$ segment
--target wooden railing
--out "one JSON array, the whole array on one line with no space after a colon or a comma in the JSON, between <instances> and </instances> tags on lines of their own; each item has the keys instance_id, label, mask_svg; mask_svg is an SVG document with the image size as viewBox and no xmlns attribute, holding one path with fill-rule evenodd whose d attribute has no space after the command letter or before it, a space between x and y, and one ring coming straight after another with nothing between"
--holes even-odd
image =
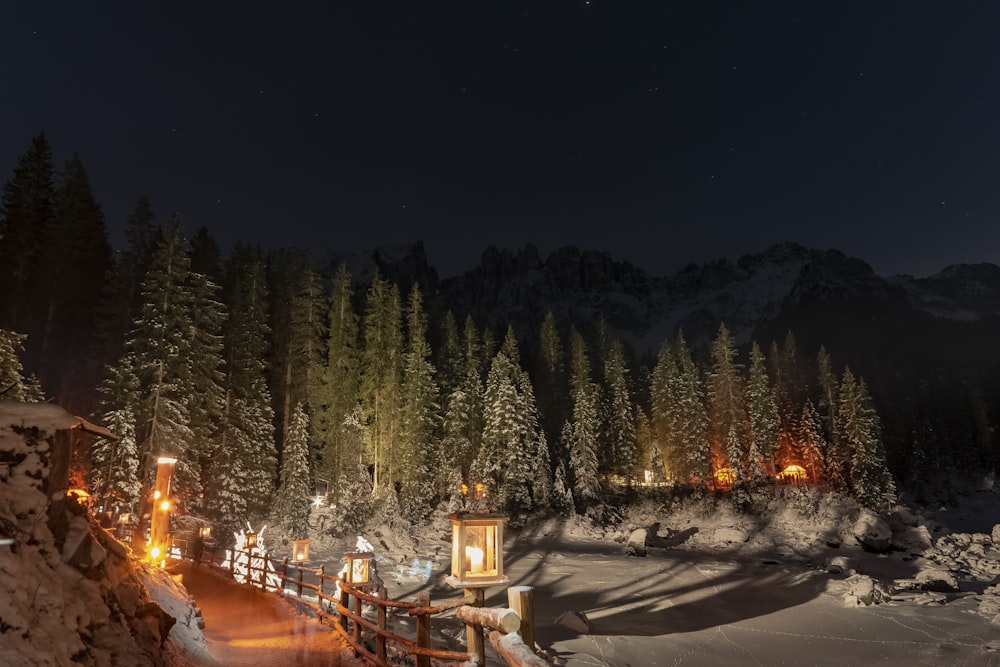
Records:
<instances>
[{"instance_id":1,"label":"wooden railing","mask_svg":"<svg viewBox=\"0 0 1000 667\"><path fill-rule=\"evenodd\" d=\"M430 667L432 659L459 664L475 661L485 666L485 653L482 645L483 627L491 627L490 642L511 667L533 667L550 665L532 652L534 631L531 616L530 587L512 587L509 596L513 609L491 609L482 607L482 595L468 595L431 606L429 594L423 593L412 602L390 600L362 587L356 587L342 580L338 575L326 573L324 567L311 568L285 558L276 562L265 551L233 551L225 568L235 575L234 561L246 554L248 566L244 582L268 592L282 595L301 607L309 609L321 624L327 623L345 638L357 656L378 667L391 667L388 658L389 647L413 656L418 667ZM431 617L451 610L466 623L469 644L467 652L440 649L431 647ZM415 618L416 638L409 638L392 632L388 626L389 608ZM223 568L225 561L206 551L202 560ZM375 608L375 622L362 616L365 603ZM374 636L373 651L362 639L364 630ZM522 637L530 638L531 644L525 644Z\"/></svg>"}]
</instances>

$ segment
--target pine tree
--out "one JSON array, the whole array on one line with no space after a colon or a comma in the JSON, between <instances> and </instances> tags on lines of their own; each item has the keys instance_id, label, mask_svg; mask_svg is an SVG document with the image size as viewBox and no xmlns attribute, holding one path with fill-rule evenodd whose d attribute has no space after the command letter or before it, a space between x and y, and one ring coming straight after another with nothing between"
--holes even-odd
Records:
<instances>
[{"instance_id":1,"label":"pine tree","mask_svg":"<svg viewBox=\"0 0 1000 667\"><path fill-rule=\"evenodd\" d=\"M248 521L255 526L271 514L270 500L274 492L277 472L274 420L270 390L267 384L266 358L270 343L267 282L264 260L259 250L237 243L224 269L224 297L230 308L224 330L226 360L222 416L208 466L205 493L206 512L219 524L226 526L224 534L243 529Z\"/></svg>"},{"instance_id":2,"label":"pine tree","mask_svg":"<svg viewBox=\"0 0 1000 667\"><path fill-rule=\"evenodd\" d=\"M864 380L856 382L847 370L841 385L837 420L838 430L844 450L850 452L849 465L849 478L851 491L862 505L875 511L896 500L895 485L886 463L884 448L881 437L880 421L873 407Z\"/></svg>"},{"instance_id":3,"label":"pine tree","mask_svg":"<svg viewBox=\"0 0 1000 667\"><path fill-rule=\"evenodd\" d=\"M36 379L24 376L24 370L20 357L26 335L0 329L0 400L9 400L27 402L41 402L44 398L40 387Z\"/></svg>"},{"instance_id":4,"label":"pine tree","mask_svg":"<svg viewBox=\"0 0 1000 667\"><path fill-rule=\"evenodd\" d=\"M461 362L455 369L462 374L462 383L447 396L444 421L440 465L443 469L460 471L460 480L470 481L472 464L479 450L483 432L483 384L481 376L479 334L471 317L467 317L464 324L463 348L460 356ZM454 488L441 488L440 493L454 492Z\"/></svg>"},{"instance_id":5,"label":"pine tree","mask_svg":"<svg viewBox=\"0 0 1000 667\"><path fill-rule=\"evenodd\" d=\"M302 539L308 535L308 522L311 503L309 457L309 432L308 417L301 403L298 403L293 411L288 437L283 451L280 475L280 483L274 508L274 516L276 521L287 529L293 539Z\"/></svg>"},{"instance_id":6,"label":"pine tree","mask_svg":"<svg viewBox=\"0 0 1000 667\"><path fill-rule=\"evenodd\" d=\"M55 185L51 149L45 135L41 133L33 139L28 151L19 158L12 177L5 183L0 201L0 255L4 260L0 265L0 327L26 334L34 330L37 319L38 271L40 256L43 250L43 233L49 224L52 213Z\"/></svg>"},{"instance_id":7,"label":"pine tree","mask_svg":"<svg viewBox=\"0 0 1000 667\"><path fill-rule=\"evenodd\" d=\"M507 334L491 365L487 380L484 398L484 428L480 450L472 466L472 477L486 484L494 504L508 511L515 519L531 510L548 506L551 500L550 464L546 440L540 425L533 391L527 374L520 366L517 342L512 329L508 327Z\"/></svg>"},{"instance_id":8,"label":"pine tree","mask_svg":"<svg viewBox=\"0 0 1000 667\"><path fill-rule=\"evenodd\" d=\"M434 356L434 365L437 370L439 388L442 396L448 396L462 383L464 376L463 367L462 341L454 315L450 309L445 312L442 322L440 334L441 341Z\"/></svg>"},{"instance_id":9,"label":"pine tree","mask_svg":"<svg viewBox=\"0 0 1000 667\"><path fill-rule=\"evenodd\" d=\"M573 404L571 416L564 426L561 435L563 446L569 455L570 482L574 493L575 505L579 511L591 505L599 498L601 489L599 475L598 440L601 428L599 414L598 388L591 378L590 362L585 342L575 327L570 333L571 368L570 377L571 399Z\"/></svg>"},{"instance_id":10,"label":"pine tree","mask_svg":"<svg viewBox=\"0 0 1000 667\"><path fill-rule=\"evenodd\" d=\"M435 379L435 370L430 361L431 350L426 338L426 316L423 309L423 297L418 284L414 282L408 299L407 320L407 350L404 356L401 405L401 430L398 444L403 465L400 470L401 490L400 504L405 515L413 521L424 519L431 508L431 496L448 471L432 468L432 464L440 458L436 445L440 417L439 392Z\"/></svg>"},{"instance_id":11,"label":"pine tree","mask_svg":"<svg viewBox=\"0 0 1000 667\"><path fill-rule=\"evenodd\" d=\"M680 418L678 397L680 380L679 371L671 345L665 340L658 353L656 364L650 378L650 402L651 408L650 427L653 440L660 454L663 465L663 475L667 480L676 481L687 478L687 467L682 446L680 441L678 423Z\"/></svg>"},{"instance_id":12,"label":"pine tree","mask_svg":"<svg viewBox=\"0 0 1000 667\"><path fill-rule=\"evenodd\" d=\"M712 476L712 461L705 393L701 372L694 361L682 333L678 333L675 343L675 353L678 369L676 398L677 404L677 415L676 422L679 448L682 453L686 480L698 480L703 486Z\"/></svg>"},{"instance_id":13,"label":"pine tree","mask_svg":"<svg viewBox=\"0 0 1000 667\"><path fill-rule=\"evenodd\" d=\"M747 473L746 446L738 430L744 422L744 400L742 382L738 365L735 360L736 356L735 345L726 326L722 324L711 349L712 365L708 375L708 400L710 420L710 433L716 457L723 455L734 472L736 479L743 479Z\"/></svg>"},{"instance_id":14,"label":"pine tree","mask_svg":"<svg viewBox=\"0 0 1000 667\"><path fill-rule=\"evenodd\" d=\"M351 277L346 265L341 264L336 272L331 290L328 323L327 360L322 377L320 396L313 401L314 427L321 449L320 476L331 482L335 488L339 488L342 474L354 475L364 460L364 434L358 427L358 399L360 376L359 319L353 308L354 294Z\"/></svg>"},{"instance_id":15,"label":"pine tree","mask_svg":"<svg viewBox=\"0 0 1000 667\"><path fill-rule=\"evenodd\" d=\"M118 439L98 438L91 449L91 469L90 482L91 492L108 511L112 510L123 513L136 512L142 486L139 476L140 464L138 445L136 438L136 419L135 408L139 403L139 384L131 366L131 358L125 356L118 365L111 369L111 375L106 379L101 388L103 398L101 406L102 421L111 432L117 435Z\"/></svg>"},{"instance_id":16,"label":"pine tree","mask_svg":"<svg viewBox=\"0 0 1000 667\"><path fill-rule=\"evenodd\" d=\"M639 467L639 448L637 440L635 418L635 407L628 385L628 370L621 341L615 338L610 344L605 357L604 371L605 395L606 436L608 440L609 460L609 472L626 480L626 484L631 487Z\"/></svg>"},{"instance_id":17,"label":"pine tree","mask_svg":"<svg viewBox=\"0 0 1000 667\"><path fill-rule=\"evenodd\" d=\"M778 435L778 425L777 407L766 369L764 356L758 344L754 342L751 347L749 374L746 392L747 413L751 446L755 448L761 461L773 472L775 452ZM756 474L756 470L750 470L750 474Z\"/></svg>"},{"instance_id":18,"label":"pine tree","mask_svg":"<svg viewBox=\"0 0 1000 667\"><path fill-rule=\"evenodd\" d=\"M837 393L837 381L833 371L830 357L825 347L821 346L818 352L817 358L819 394L818 411L821 416L825 439L828 443L833 443L835 438L835 423L838 398Z\"/></svg>"},{"instance_id":19,"label":"pine tree","mask_svg":"<svg viewBox=\"0 0 1000 667\"><path fill-rule=\"evenodd\" d=\"M187 445L192 457L205 458L215 449L214 439L222 419L225 389L223 327L227 318L226 308L219 299L219 287L203 274L191 272L189 276L190 293L191 331L188 350L190 393L187 401L192 439Z\"/></svg>"},{"instance_id":20,"label":"pine tree","mask_svg":"<svg viewBox=\"0 0 1000 667\"><path fill-rule=\"evenodd\" d=\"M31 366L39 369L39 377L60 405L74 412L92 412L96 403L95 389L102 371L100 362L95 358L97 313L105 293L105 283L113 266L112 253L107 237L103 213L93 195L86 171L79 156L73 156L66 164L53 197L52 214L45 222L40 241L44 250L38 255L33 303L38 317L34 326L25 331L34 338L29 340L29 357Z\"/></svg>"},{"instance_id":21,"label":"pine tree","mask_svg":"<svg viewBox=\"0 0 1000 667\"><path fill-rule=\"evenodd\" d=\"M828 451L827 446L823 433L823 429L818 412L811 401L806 401L799 424L798 440L801 444L801 452L804 466L811 481L816 482L826 477L825 469L826 465L824 452Z\"/></svg>"},{"instance_id":22,"label":"pine tree","mask_svg":"<svg viewBox=\"0 0 1000 667\"><path fill-rule=\"evenodd\" d=\"M122 356L124 342L141 309L141 283L150 264L160 231L154 224L155 217L148 199L143 197L138 202L126 222L126 247L117 253L110 279L106 282L104 299L99 309L98 335L99 343L98 357L107 360L118 359Z\"/></svg>"},{"instance_id":23,"label":"pine tree","mask_svg":"<svg viewBox=\"0 0 1000 667\"><path fill-rule=\"evenodd\" d=\"M270 255L269 287L272 298L271 316L273 339L271 350L271 383L280 447L286 438L294 405L302 402L308 414L312 414L312 399L322 393L321 380L325 363L325 322L328 312L319 275L302 251L281 251ZM310 462L318 460L320 452L311 451Z\"/></svg>"},{"instance_id":24,"label":"pine tree","mask_svg":"<svg viewBox=\"0 0 1000 667\"><path fill-rule=\"evenodd\" d=\"M568 394L565 366L565 354L552 310L547 310L539 332L539 350L535 365L535 380L542 423L547 436L551 442L557 441L561 427L568 415L569 410L566 398ZM559 452L557 458L561 459L565 456L565 452Z\"/></svg>"},{"instance_id":25,"label":"pine tree","mask_svg":"<svg viewBox=\"0 0 1000 667\"><path fill-rule=\"evenodd\" d=\"M401 328L401 314L398 288L377 275L368 291L364 322L364 344L362 356L361 393L367 428L369 459L374 467L373 480L373 493L379 495L395 481L398 453L395 445L399 434L400 391L403 363L403 338Z\"/></svg>"},{"instance_id":26,"label":"pine tree","mask_svg":"<svg viewBox=\"0 0 1000 667\"><path fill-rule=\"evenodd\" d=\"M189 445L192 441L189 403L193 386L191 365L194 298L190 278L188 246L179 221L175 216L166 227L143 283L143 304L140 316L125 346L125 354L138 380L138 399L134 410L136 417L136 434L142 471L140 478L147 484L151 483L157 456L170 455L178 459L175 471L175 485L182 508L196 499L201 491L198 452L191 452Z\"/></svg>"},{"instance_id":27,"label":"pine tree","mask_svg":"<svg viewBox=\"0 0 1000 667\"><path fill-rule=\"evenodd\" d=\"M838 406L835 421L835 439L830 445L826 459L826 471L831 487L839 491L849 490L850 478L850 463L853 456L853 447L856 443L849 436L856 436L864 431L865 426L859 422L862 418L861 414L857 380L848 366L844 371L838 393Z\"/></svg>"}]
</instances>

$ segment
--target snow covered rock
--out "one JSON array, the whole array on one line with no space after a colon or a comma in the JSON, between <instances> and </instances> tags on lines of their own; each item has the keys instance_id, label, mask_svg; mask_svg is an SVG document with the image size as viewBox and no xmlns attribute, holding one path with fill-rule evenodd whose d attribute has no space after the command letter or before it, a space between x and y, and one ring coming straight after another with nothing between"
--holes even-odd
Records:
<instances>
[{"instance_id":1,"label":"snow covered rock","mask_svg":"<svg viewBox=\"0 0 1000 667\"><path fill-rule=\"evenodd\" d=\"M882 517L869 510L862 510L853 525L852 533L860 545L867 550L881 553L889 551L892 547L892 531L887 521Z\"/></svg>"},{"instance_id":2,"label":"snow covered rock","mask_svg":"<svg viewBox=\"0 0 1000 667\"><path fill-rule=\"evenodd\" d=\"M646 550L646 543L647 529L636 529L631 532L628 538L626 549L626 555L631 556L644 557L647 555Z\"/></svg>"},{"instance_id":3,"label":"snow covered rock","mask_svg":"<svg viewBox=\"0 0 1000 667\"><path fill-rule=\"evenodd\" d=\"M953 574L946 570L937 568L928 568L917 573L915 580L922 589L934 592L959 592L958 582Z\"/></svg>"},{"instance_id":4,"label":"snow covered rock","mask_svg":"<svg viewBox=\"0 0 1000 667\"><path fill-rule=\"evenodd\" d=\"M845 606L852 607L864 605L866 606L883 603L890 599L890 595L879 582L865 575L855 574L842 582L846 590L842 598Z\"/></svg>"},{"instance_id":5,"label":"snow covered rock","mask_svg":"<svg viewBox=\"0 0 1000 667\"><path fill-rule=\"evenodd\" d=\"M851 574L855 572L850 560L844 556L836 556L831 558L826 567L827 572L834 575Z\"/></svg>"}]
</instances>

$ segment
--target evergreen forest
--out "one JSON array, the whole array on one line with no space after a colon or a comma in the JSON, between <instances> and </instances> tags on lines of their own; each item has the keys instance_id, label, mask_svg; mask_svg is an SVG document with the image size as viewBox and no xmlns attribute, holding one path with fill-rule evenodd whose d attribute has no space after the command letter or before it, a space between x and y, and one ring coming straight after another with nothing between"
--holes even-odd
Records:
<instances>
[{"instance_id":1,"label":"evergreen forest","mask_svg":"<svg viewBox=\"0 0 1000 667\"><path fill-rule=\"evenodd\" d=\"M417 524L438 508L458 508L463 486L482 485L489 507L509 513L515 523L536 515L599 515L608 504L652 488L720 491L748 510L755 496L788 475L850 494L875 510L895 501L898 488L923 484L949 462L914 445L924 458L902 474L888 466L883 427L867 382L823 346L809 354L799 349L793 332L738 348L723 321L710 344L690 345L681 330L663 342L656 359L640 360L598 320L586 331L547 312L530 341L519 340L512 327L491 330L465 314L439 307L417 282L403 286L378 275L363 285L342 264L327 281L303 252L238 244L224 255L206 228L188 236L177 213L160 218L151 202L141 197L128 219L125 248L113 251L83 163L76 155L57 170L45 135L34 139L3 187L0 213L0 399L29 401L50 400L108 427L119 439L96 441L78 475L93 495L118 512L137 512L152 480L158 455L176 456L176 492L180 510L213 521L221 534L264 522L282 524L290 534L304 536L311 502L318 493L339 509L334 531L355 531L375 507ZM988 463L974 452L964 452L970 468Z\"/></svg>"}]
</instances>

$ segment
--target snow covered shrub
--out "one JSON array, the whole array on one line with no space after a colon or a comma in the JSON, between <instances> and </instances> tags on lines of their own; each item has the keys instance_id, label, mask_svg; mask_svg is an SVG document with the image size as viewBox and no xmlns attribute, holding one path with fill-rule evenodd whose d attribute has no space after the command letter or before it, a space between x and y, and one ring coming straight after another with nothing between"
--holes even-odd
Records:
<instances>
[{"instance_id":1,"label":"snow covered shrub","mask_svg":"<svg viewBox=\"0 0 1000 667\"><path fill-rule=\"evenodd\" d=\"M356 475L342 475L335 498L329 507L318 511L314 509L314 516L322 513L322 530L335 538L360 532L367 524L373 512L373 503L370 479L366 469L360 465Z\"/></svg>"},{"instance_id":2,"label":"snow covered shrub","mask_svg":"<svg viewBox=\"0 0 1000 667\"><path fill-rule=\"evenodd\" d=\"M787 506L803 516L809 518L815 518L819 516L820 512L820 504L823 494L816 487L807 485L791 485L780 490L780 497L783 498Z\"/></svg>"}]
</instances>

